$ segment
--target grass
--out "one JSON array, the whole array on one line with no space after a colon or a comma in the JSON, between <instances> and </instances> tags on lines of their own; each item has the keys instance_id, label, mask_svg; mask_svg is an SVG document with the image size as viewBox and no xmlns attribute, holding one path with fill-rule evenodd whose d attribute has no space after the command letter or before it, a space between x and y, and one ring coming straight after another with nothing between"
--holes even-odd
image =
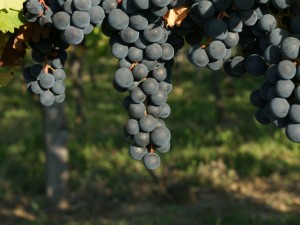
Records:
<instances>
[{"instance_id":1,"label":"grass","mask_svg":"<svg viewBox=\"0 0 300 225\"><path fill-rule=\"evenodd\" d=\"M174 87L168 101L173 112L166 122L172 133L172 148L170 152L162 156L162 164L156 174L169 188L175 200L171 203L164 200L152 178L141 163L130 159L127 152L130 142L123 137L122 128L128 115L122 105L122 100L126 95L113 90L111 83L115 64L109 59L101 59L105 67L99 65L95 87L87 74L84 78L84 111L87 118L87 122L79 125L75 123L75 98L72 94L72 83L68 79L66 84L68 88L66 104L66 112L69 130L70 172L69 195L71 206L69 210L61 212L47 208L44 195L45 171L44 165L45 159L43 148L43 128L41 110L30 95L25 92L20 76L16 77L8 87L0 89L1 94L0 103L0 218L1 224L13 225L83 225L110 224L117 225L154 224L253 225L298 224L300 204L300 195L299 191L300 151L299 146L287 140L283 131L270 126L261 126L253 120L254 109L248 102L250 92L258 87L263 80L247 76L233 80L230 91L225 76L218 73L225 120L221 123L217 122L215 97L212 92L212 74L206 70L199 71L185 64L178 64L174 73ZM234 95L227 94L234 90Z\"/></svg>"}]
</instances>

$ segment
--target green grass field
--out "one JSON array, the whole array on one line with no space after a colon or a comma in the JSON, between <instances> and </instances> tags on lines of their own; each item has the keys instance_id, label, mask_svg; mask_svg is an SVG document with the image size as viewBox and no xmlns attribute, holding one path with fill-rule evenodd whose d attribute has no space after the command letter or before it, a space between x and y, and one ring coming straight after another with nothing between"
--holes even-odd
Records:
<instances>
[{"instance_id":1,"label":"green grass field","mask_svg":"<svg viewBox=\"0 0 300 225\"><path fill-rule=\"evenodd\" d=\"M0 221L0 225L96 225L101 224L124 225L172 225L198 224L209 225L299 225L300 207L300 146L287 140L283 131L270 126L261 126L253 120L255 110L248 101L250 92L261 85L262 79L246 76L232 80L231 87L228 87L228 79L222 73L213 74L206 70L197 70L183 62L176 64L173 81L173 90L168 101L173 111L166 122L172 133L172 148L169 153L161 156L162 166L154 173L168 189L172 200L166 200L162 194L160 186L142 164L129 158L127 149L130 144L122 134L123 125L127 118L127 113L121 104L126 94L116 92L111 85L115 65L110 58L100 61L95 86L90 80L90 76L84 75L84 112L88 121L82 124L75 124L75 99L72 93L72 83L69 79L66 84L68 89L65 105L69 130L70 172L69 194L70 208L64 211L57 211L47 207L44 191L45 175L43 141L43 128L41 110L32 97L26 93L22 78L18 74L8 87L0 88ZM213 77L220 81L221 102L224 106L222 122L218 121L216 102L212 89L215 83Z\"/></svg>"}]
</instances>

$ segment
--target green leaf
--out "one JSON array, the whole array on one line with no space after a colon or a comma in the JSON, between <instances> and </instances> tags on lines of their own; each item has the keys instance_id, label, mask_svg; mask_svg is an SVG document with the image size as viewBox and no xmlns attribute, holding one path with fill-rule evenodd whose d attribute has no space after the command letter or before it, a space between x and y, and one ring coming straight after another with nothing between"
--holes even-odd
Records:
<instances>
[{"instance_id":1,"label":"green leaf","mask_svg":"<svg viewBox=\"0 0 300 225\"><path fill-rule=\"evenodd\" d=\"M0 31L3 33L9 32L13 33L15 28L19 28L23 23L22 21L22 17L20 15L20 11L10 9L6 9L4 10L0 10Z\"/></svg>"},{"instance_id":2,"label":"green leaf","mask_svg":"<svg viewBox=\"0 0 300 225\"><path fill-rule=\"evenodd\" d=\"M5 9L12 9L20 11L23 7L23 2L25 2L25 0L0 0L0 10Z\"/></svg>"}]
</instances>

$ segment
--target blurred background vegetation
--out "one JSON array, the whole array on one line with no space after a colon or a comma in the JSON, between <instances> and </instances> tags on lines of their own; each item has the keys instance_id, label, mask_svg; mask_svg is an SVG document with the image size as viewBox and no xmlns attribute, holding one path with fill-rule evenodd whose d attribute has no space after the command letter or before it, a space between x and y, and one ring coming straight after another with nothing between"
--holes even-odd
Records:
<instances>
[{"instance_id":1,"label":"blurred background vegetation","mask_svg":"<svg viewBox=\"0 0 300 225\"><path fill-rule=\"evenodd\" d=\"M168 101L173 111L166 122L172 133L172 149L161 157L162 163L159 169L153 173L146 170L141 162L132 160L128 155L128 147L130 143L123 135L123 125L127 118L127 113L123 106L123 100L126 94L116 92L112 86L113 75L118 62L111 57L106 38L100 38L97 34L87 39L86 46L70 50L71 56L77 58L79 69L72 72L72 63L65 66L70 72L70 77L66 80L67 92L65 107L69 136L68 142L69 160L68 207L61 211L49 206L45 193L46 176L42 109L33 97L27 93L21 73L19 71L7 87L0 89L0 221L1 225L94 225L102 224L123 225L189 224L218 225L298 225L300 213L300 146L287 140L283 130L278 130L271 126L261 126L253 120L254 109L249 102L249 94L262 83L262 79L248 76L232 79L226 76L222 72L214 73L205 69L201 70L195 68L186 61L184 49L177 56L173 76L173 89Z\"/></svg>"}]
</instances>

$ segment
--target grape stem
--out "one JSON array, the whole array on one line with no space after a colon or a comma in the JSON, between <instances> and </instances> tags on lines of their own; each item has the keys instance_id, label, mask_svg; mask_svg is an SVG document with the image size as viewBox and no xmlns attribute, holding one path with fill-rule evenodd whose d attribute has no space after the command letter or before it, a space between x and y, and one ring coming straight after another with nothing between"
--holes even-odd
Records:
<instances>
[{"instance_id":1,"label":"grape stem","mask_svg":"<svg viewBox=\"0 0 300 225\"><path fill-rule=\"evenodd\" d=\"M155 150L151 144L150 149L150 151L148 152L153 153L155 152Z\"/></svg>"},{"instance_id":2,"label":"grape stem","mask_svg":"<svg viewBox=\"0 0 300 225\"><path fill-rule=\"evenodd\" d=\"M44 71L47 75L49 71L49 67L50 67L48 63L48 58L46 55L45 58Z\"/></svg>"},{"instance_id":3,"label":"grape stem","mask_svg":"<svg viewBox=\"0 0 300 225\"><path fill-rule=\"evenodd\" d=\"M144 116L147 116L148 115L147 110L148 103L148 99L147 98L149 97L146 97L145 102L144 100L144 104L146 108L146 109L144 113Z\"/></svg>"},{"instance_id":4,"label":"grape stem","mask_svg":"<svg viewBox=\"0 0 300 225\"><path fill-rule=\"evenodd\" d=\"M53 71L57 70L56 69L52 67L49 65L48 64L48 68L49 68Z\"/></svg>"},{"instance_id":5,"label":"grape stem","mask_svg":"<svg viewBox=\"0 0 300 225\"><path fill-rule=\"evenodd\" d=\"M46 9L48 9L49 8L45 2L45 0L39 0L39 3L43 5L45 8Z\"/></svg>"},{"instance_id":6,"label":"grape stem","mask_svg":"<svg viewBox=\"0 0 300 225\"><path fill-rule=\"evenodd\" d=\"M226 14L226 12L225 11L221 11L218 15L217 19L218 19L222 20Z\"/></svg>"},{"instance_id":7,"label":"grape stem","mask_svg":"<svg viewBox=\"0 0 300 225\"><path fill-rule=\"evenodd\" d=\"M201 49L205 49L207 45L208 45L212 42L212 38L208 37L210 38L208 38L206 43L200 46Z\"/></svg>"},{"instance_id":8,"label":"grape stem","mask_svg":"<svg viewBox=\"0 0 300 225\"><path fill-rule=\"evenodd\" d=\"M139 63L136 62L132 64L129 69L130 70L132 71L134 67Z\"/></svg>"}]
</instances>

